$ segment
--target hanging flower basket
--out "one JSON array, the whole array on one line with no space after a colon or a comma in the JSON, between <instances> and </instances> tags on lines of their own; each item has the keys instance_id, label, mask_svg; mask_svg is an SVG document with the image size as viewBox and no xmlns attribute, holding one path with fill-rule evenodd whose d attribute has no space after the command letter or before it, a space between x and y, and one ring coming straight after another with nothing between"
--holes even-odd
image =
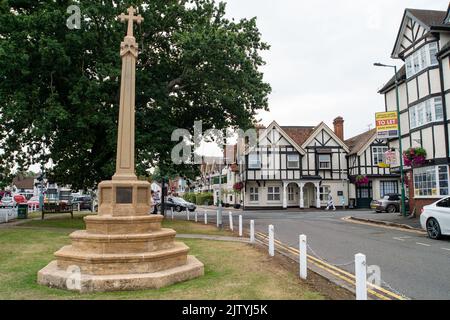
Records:
<instances>
[{"instance_id":1,"label":"hanging flower basket","mask_svg":"<svg viewBox=\"0 0 450 320\"><path fill-rule=\"evenodd\" d=\"M425 164L426 160L427 154L426 150L422 148L410 148L404 152L403 155L404 163L406 166L413 167L419 167Z\"/></svg>"},{"instance_id":2,"label":"hanging flower basket","mask_svg":"<svg viewBox=\"0 0 450 320\"><path fill-rule=\"evenodd\" d=\"M361 176L357 176L355 180L356 185L361 186L370 184L368 183L370 182L368 177L366 176L365 176L359 175Z\"/></svg>"},{"instance_id":3,"label":"hanging flower basket","mask_svg":"<svg viewBox=\"0 0 450 320\"><path fill-rule=\"evenodd\" d=\"M240 183L235 183L233 187L234 190L238 192L242 190L244 186L242 182L238 182Z\"/></svg>"}]
</instances>

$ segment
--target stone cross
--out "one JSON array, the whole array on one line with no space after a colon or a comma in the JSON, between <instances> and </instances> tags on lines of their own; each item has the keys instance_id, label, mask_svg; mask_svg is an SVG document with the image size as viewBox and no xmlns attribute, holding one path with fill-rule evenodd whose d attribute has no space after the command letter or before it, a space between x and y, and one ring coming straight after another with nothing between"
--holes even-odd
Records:
<instances>
[{"instance_id":1,"label":"stone cross","mask_svg":"<svg viewBox=\"0 0 450 320\"><path fill-rule=\"evenodd\" d=\"M144 19L141 15L135 16L136 10L132 6L127 9L128 15L127 15L123 13L119 16L118 17L122 23L126 21L128 21L128 27L127 36L129 37L133 37L133 25L135 21L139 25Z\"/></svg>"}]
</instances>

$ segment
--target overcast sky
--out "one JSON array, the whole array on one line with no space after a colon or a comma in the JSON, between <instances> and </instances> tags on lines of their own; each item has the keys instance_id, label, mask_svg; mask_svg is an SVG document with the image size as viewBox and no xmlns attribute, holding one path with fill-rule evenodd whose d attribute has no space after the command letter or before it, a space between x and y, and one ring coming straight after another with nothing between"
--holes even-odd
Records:
<instances>
[{"instance_id":1,"label":"overcast sky","mask_svg":"<svg viewBox=\"0 0 450 320\"><path fill-rule=\"evenodd\" d=\"M271 50L263 55L267 63L264 68L265 78L272 86L273 92L270 97L270 113L261 113L261 118L266 125L275 120L281 125L316 125L322 121L331 126L334 118L338 116L345 117L345 138L353 136L367 130L369 125L374 126L374 112L384 111L384 98L376 92L394 75L392 69L372 67L374 62L401 64L401 61L394 62L390 57L405 8L428 9L447 11L449 1L443 0L313 0L225 0L228 4L228 16L238 18L256 16L263 39L271 45Z\"/></svg>"}]
</instances>

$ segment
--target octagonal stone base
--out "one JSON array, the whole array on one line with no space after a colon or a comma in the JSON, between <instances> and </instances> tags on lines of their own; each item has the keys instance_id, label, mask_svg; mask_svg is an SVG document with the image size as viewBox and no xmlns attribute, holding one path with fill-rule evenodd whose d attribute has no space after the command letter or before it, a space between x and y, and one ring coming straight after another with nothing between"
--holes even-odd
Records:
<instances>
[{"instance_id":1,"label":"octagonal stone base","mask_svg":"<svg viewBox=\"0 0 450 320\"><path fill-rule=\"evenodd\" d=\"M45 286L84 293L116 291L126 291L162 288L177 283L193 279L204 275L204 267L202 263L193 256L187 256L187 264L158 272L150 273L114 275L98 275L80 274L69 268L67 271L58 268L57 261L53 261L38 273L38 283Z\"/></svg>"}]
</instances>

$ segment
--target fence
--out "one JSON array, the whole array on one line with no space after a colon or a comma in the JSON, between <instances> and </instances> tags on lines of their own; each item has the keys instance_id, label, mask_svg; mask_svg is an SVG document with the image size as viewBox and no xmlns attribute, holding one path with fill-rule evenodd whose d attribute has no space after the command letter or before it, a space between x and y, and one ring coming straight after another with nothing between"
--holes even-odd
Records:
<instances>
[{"instance_id":1,"label":"fence","mask_svg":"<svg viewBox=\"0 0 450 320\"><path fill-rule=\"evenodd\" d=\"M0 223L6 223L12 220L13 220L17 219L18 215L18 209L16 208L10 208L6 209L0 209Z\"/></svg>"}]
</instances>

